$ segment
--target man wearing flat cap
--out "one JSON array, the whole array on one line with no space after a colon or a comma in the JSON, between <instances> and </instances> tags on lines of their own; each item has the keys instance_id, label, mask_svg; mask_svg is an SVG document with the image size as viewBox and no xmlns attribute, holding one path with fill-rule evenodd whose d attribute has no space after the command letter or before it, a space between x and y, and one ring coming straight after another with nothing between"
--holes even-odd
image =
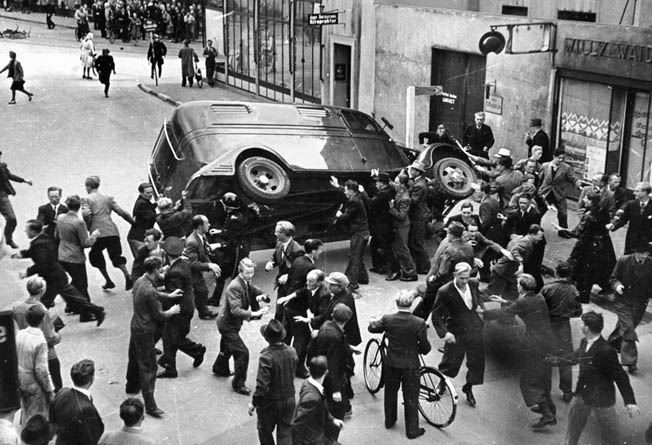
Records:
<instances>
[{"instance_id":1,"label":"man wearing flat cap","mask_svg":"<svg viewBox=\"0 0 652 445\"><path fill-rule=\"evenodd\" d=\"M384 333L389 342L384 363L385 381L384 411L385 417L385 428L389 429L393 427L397 419L397 394L400 385L402 387L405 415L405 425L407 438L413 439L425 433L425 429L419 427L418 399L419 395L419 371L420 367L419 354L429 354L431 347L427 337L426 324L422 319L411 314L410 308L414 300L415 294L403 289L395 299L398 309L398 313L383 315L380 320L372 319L368 327L370 333Z\"/></svg>"},{"instance_id":2,"label":"man wearing flat cap","mask_svg":"<svg viewBox=\"0 0 652 445\"><path fill-rule=\"evenodd\" d=\"M164 321L163 334L163 355L159 358L158 362L165 370L157 375L157 378L177 378L176 359L176 351L180 351L193 358L193 367L198 368L203 361L206 347L187 338L190 331L191 322L195 309L192 272L190 262L182 255L185 245L184 241L176 237L169 237L164 241L163 246L170 263L164 275L165 291L170 293L178 289L182 290L182 295L175 299L167 299L162 302L163 309L167 310L174 304L179 304L181 312L168 318Z\"/></svg>"},{"instance_id":3,"label":"man wearing flat cap","mask_svg":"<svg viewBox=\"0 0 652 445\"><path fill-rule=\"evenodd\" d=\"M308 359L322 355L327 358L328 366L328 373L324 382L324 390L330 412L334 418L342 420L347 415L352 413L351 405L349 400L352 396L350 389L350 379L355 366L350 345L347 339L344 329L353 316L353 312L346 304L338 303L332 310L332 319L325 322L321 327L313 342Z\"/></svg>"},{"instance_id":4,"label":"man wearing flat cap","mask_svg":"<svg viewBox=\"0 0 652 445\"><path fill-rule=\"evenodd\" d=\"M538 146L542 147L542 153L541 162L548 162L552 160L552 153L550 149L550 143L548 135L542 130L542 120L539 118L532 118L530 121L530 131L526 132L525 136L526 136L525 142L528 147L528 157L532 156L532 150L533 146Z\"/></svg>"},{"instance_id":5,"label":"man wearing flat cap","mask_svg":"<svg viewBox=\"0 0 652 445\"><path fill-rule=\"evenodd\" d=\"M425 297L414 313L421 318L426 319L432 309L438 289L453 278L453 272L456 265L461 262L465 262L472 265L476 264L475 252L472 246L462 238L465 228L463 224L457 221L453 221L446 227L447 235L446 239L441 242L433 258L432 265L426 279L427 288Z\"/></svg>"},{"instance_id":6,"label":"man wearing flat cap","mask_svg":"<svg viewBox=\"0 0 652 445\"><path fill-rule=\"evenodd\" d=\"M371 236L370 249L372 264L371 272L382 274L388 274L392 255L391 250L393 235L392 217L390 215L390 203L396 193L390 185L391 180L389 174L384 172L380 172L371 178L375 181L376 192L371 198L369 202L368 219Z\"/></svg>"},{"instance_id":7,"label":"man wearing flat cap","mask_svg":"<svg viewBox=\"0 0 652 445\"><path fill-rule=\"evenodd\" d=\"M253 415L254 410L256 410L258 419L257 426L260 444L267 444L292 445L292 433L291 424L295 407L295 399L294 376L298 361L296 350L283 342L286 332L282 324L277 319L272 319L268 324L261 326L260 331L263 337L269 344L260 354L255 390L248 408L249 415ZM276 427L276 441L275 443L272 433Z\"/></svg>"},{"instance_id":8,"label":"man wearing flat cap","mask_svg":"<svg viewBox=\"0 0 652 445\"><path fill-rule=\"evenodd\" d=\"M314 317L311 324L314 329L319 329L327 320L331 320L333 311L336 305L341 303L349 307L352 312L351 320L346 324L345 333L349 344L356 346L362 342L357 317L357 312L355 302L351 292L348 287L349 281L345 274L338 272L331 272L325 279L331 298L323 313Z\"/></svg>"},{"instance_id":9,"label":"man wearing flat cap","mask_svg":"<svg viewBox=\"0 0 652 445\"><path fill-rule=\"evenodd\" d=\"M432 212L427 203L427 198L428 188L425 176L425 165L419 161L414 161L410 166L408 170L408 174L412 182L408 189L411 203L409 213L410 222L409 245L410 253L416 265L417 273L422 274L427 273L430 263L428 255L425 249L426 243L426 230L427 224L432 217Z\"/></svg>"}]
</instances>

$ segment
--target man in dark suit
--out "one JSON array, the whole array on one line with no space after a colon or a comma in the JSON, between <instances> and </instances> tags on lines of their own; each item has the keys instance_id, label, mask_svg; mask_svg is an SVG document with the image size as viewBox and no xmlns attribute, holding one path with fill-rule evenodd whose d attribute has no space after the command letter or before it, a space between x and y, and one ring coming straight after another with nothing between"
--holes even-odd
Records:
<instances>
[{"instance_id":1,"label":"man in dark suit","mask_svg":"<svg viewBox=\"0 0 652 445\"><path fill-rule=\"evenodd\" d=\"M541 162L548 162L552 160L552 153L550 149L550 143L548 135L542 130L542 120L539 118L533 118L530 122L530 131L526 132L526 137L525 142L528 147L528 157L531 156L531 153L534 146L538 146L542 148L542 153Z\"/></svg>"},{"instance_id":2,"label":"man in dark suit","mask_svg":"<svg viewBox=\"0 0 652 445\"><path fill-rule=\"evenodd\" d=\"M277 243L272 256L272 260L267 262L264 269L269 272L276 267L278 271L275 281L275 285L278 289L277 294L277 301L275 313L275 319L282 321L284 313L284 308L278 303L278 299L287 295L287 288L289 273L293 261L304 253L299 243L293 239L295 228L293 224L287 221L280 221L276 223L274 232L277 239Z\"/></svg>"},{"instance_id":3,"label":"man in dark suit","mask_svg":"<svg viewBox=\"0 0 652 445\"><path fill-rule=\"evenodd\" d=\"M540 214L536 208L532 204L532 199L530 195L524 194L519 197L518 204L518 209L509 214L503 222L505 231L510 234L526 235L529 229L532 224L540 224L541 218Z\"/></svg>"},{"instance_id":4,"label":"man in dark suit","mask_svg":"<svg viewBox=\"0 0 652 445\"><path fill-rule=\"evenodd\" d=\"M352 395L350 388L350 380L355 366L350 345L345 334L344 327L353 315L351 309L343 303L338 303L332 311L333 319L325 322L314 339L309 354L309 359L316 356L322 355L326 356L328 364L328 372L324 384L324 388L330 413L337 419L342 419L351 414L352 410L350 402Z\"/></svg>"},{"instance_id":5,"label":"man in dark suit","mask_svg":"<svg viewBox=\"0 0 652 445\"><path fill-rule=\"evenodd\" d=\"M180 313L165 320L163 330L163 354L157 362L166 370L157 374L157 378L177 378L176 361L177 351L181 351L193 359L193 367L196 368L200 366L204 359L206 347L191 340L187 337L190 332L191 322L195 310L192 273L189 261L182 255L184 248L184 241L176 237L168 237L162 245L168 257L170 263L164 275L164 283L166 292L172 292L179 289L183 292L179 299L162 301L164 309L168 309L174 303L178 303L180 307Z\"/></svg>"},{"instance_id":6,"label":"man in dark suit","mask_svg":"<svg viewBox=\"0 0 652 445\"><path fill-rule=\"evenodd\" d=\"M68 212L68 209L66 205L60 203L62 189L55 186L50 186L47 190L47 194L49 203L42 205L38 208L37 220L41 222L44 228L44 233L48 235L55 243L55 248L58 248L59 243L55 236L56 225L58 216Z\"/></svg>"},{"instance_id":7,"label":"man in dark suit","mask_svg":"<svg viewBox=\"0 0 652 445\"><path fill-rule=\"evenodd\" d=\"M207 306L207 303L209 291L203 273L206 272L213 272L216 276L221 274L221 270L219 266L211 261L210 254L210 246L206 238L206 234L210 228L210 224L207 217L203 215L195 215L192 219L193 232L187 238L185 244L184 256L187 258L191 265L195 303L200 319L207 320L215 318L217 314L212 312Z\"/></svg>"},{"instance_id":8,"label":"man in dark suit","mask_svg":"<svg viewBox=\"0 0 652 445\"><path fill-rule=\"evenodd\" d=\"M492 301L496 301L508 305L498 309L485 310L483 314L485 322L506 317L513 318L516 314L523 320L526 330L523 337L522 366L519 384L526 407L532 407L543 416L530 426L535 430L539 430L547 426L556 424L556 408L551 397L551 380L552 370L550 365L544 359L554 351L556 346L551 328L547 303L542 295L535 293L536 283L534 277L528 274L520 274L517 280L517 289L520 297L514 302L510 302L496 295L490 297Z\"/></svg>"},{"instance_id":9,"label":"man in dark suit","mask_svg":"<svg viewBox=\"0 0 652 445\"><path fill-rule=\"evenodd\" d=\"M473 214L473 205L470 201L466 201L461 204L460 213L453 215L449 216L447 220L447 225L454 221L458 222L463 225L466 230L470 224L480 225L480 218L478 214Z\"/></svg>"},{"instance_id":10,"label":"man in dark suit","mask_svg":"<svg viewBox=\"0 0 652 445\"><path fill-rule=\"evenodd\" d=\"M144 243L145 232L154 227L156 220L156 204L152 202L153 192L153 188L150 183L144 182L139 185L138 189L139 195L134 205L132 213L135 222L131 227L127 235L127 239L134 258L138 250Z\"/></svg>"},{"instance_id":11,"label":"man in dark suit","mask_svg":"<svg viewBox=\"0 0 652 445\"><path fill-rule=\"evenodd\" d=\"M256 410L258 419L257 425L260 444L274 444L273 432L276 428L276 443L280 445L290 445L292 441L291 423L295 407L294 375L298 362L296 351L283 342L286 332L279 320L272 319L269 323L261 327L261 333L269 345L260 352L259 363L255 390L248 408L248 412L251 417Z\"/></svg>"},{"instance_id":12,"label":"man in dark suit","mask_svg":"<svg viewBox=\"0 0 652 445\"><path fill-rule=\"evenodd\" d=\"M308 343L310 339L310 329L305 323L297 322L294 318L298 316L306 317L310 304L310 293L300 291L305 288L308 273L315 269L315 263L321 255L323 243L320 239L309 239L303 244L305 254L295 259L289 272L289 283L288 290L290 294L277 300L285 308L284 321L284 326L286 330L285 343L290 345L294 337L293 346L298 355L298 362L296 372L297 377L306 378L310 375L305 366L305 362Z\"/></svg>"},{"instance_id":13,"label":"man in dark suit","mask_svg":"<svg viewBox=\"0 0 652 445\"><path fill-rule=\"evenodd\" d=\"M226 298L217 322L219 331L221 335L220 346L220 351L213 365L213 373L217 375L227 377L231 375L229 368L229 359L233 355L235 373L232 383L233 390L242 395L248 395L252 392L245 384L249 359L249 351L239 334L244 321L259 319L268 311L268 307L260 308L259 303L267 298L258 287L252 283L256 264L250 258L244 258L238 265L239 275L228 286L225 292Z\"/></svg>"},{"instance_id":14,"label":"man in dark suit","mask_svg":"<svg viewBox=\"0 0 652 445\"><path fill-rule=\"evenodd\" d=\"M476 406L476 401L472 391L472 386L482 384L485 365L483 335L483 322L476 311L484 309L484 305L480 297L477 281L470 281L471 265L465 262L461 262L455 265L453 280L438 289L431 320L439 337L445 340L444 353L439 368L444 374L452 378L456 377L460 369L465 355L467 368L466 383L462 389L466 396L467 403L472 406Z\"/></svg>"},{"instance_id":15,"label":"man in dark suit","mask_svg":"<svg viewBox=\"0 0 652 445\"><path fill-rule=\"evenodd\" d=\"M648 182L642 182L637 184L634 191L636 199L628 201L624 206L617 211L615 216L607 227L610 230L614 231L623 226L629 222L626 238L624 255L632 254L635 246L640 244L652 242L652 203L650 197L652 188Z\"/></svg>"},{"instance_id":16,"label":"man in dark suit","mask_svg":"<svg viewBox=\"0 0 652 445\"><path fill-rule=\"evenodd\" d=\"M309 361L310 378L301 385L300 394L292 424L292 445L326 445L337 440L340 430L343 426L343 421L335 418L329 413L323 385L328 367L326 356L316 356Z\"/></svg>"},{"instance_id":17,"label":"man in dark suit","mask_svg":"<svg viewBox=\"0 0 652 445\"><path fill-rule=\"evenodd\" d=\"M309 307L306 316L294 316L296 322L304 323L308 324L309 329L313 329L318 330L325 320L325 314L330 303L331 297L328 287L324 281L325 275L323 271L318 269L313 269L307 274L306 281L306 286L302 289L296 291L297 298L307 298L309 302Z\"/></svg>"},{"instance_id":18,"label":"man in dark suit","mask_svg":"<svg viewBox=\"0 0 652 445\"><path fill-rule=\"evenodd\" d=\"M463 135L463 139L462 143L465 147L469 147L470 153L475 156L479 156L488 159L488 150L493 146L495 141L491 128L484 123L486 117L484 112L477 112L474 116L475 123L467 127Z\"/></svg>"},{"instance_id":19,"label":"man in dark suit","mask_svg":"<svg viewBox=\"0 0 652 445\"><path fill-rule=\"evenodd\" d=\"M543 164L540 177L541 183L539 187L538 193L547 203L550 206L555 205L558 218L559 226L563 228L568 228L567 213L567 208L568 184L581 189L582 184L570 165L564 162L565 156L565 150L559 148L554 151L554 158L549 162Z\"/></svg>"},{"instance_id":20,"label":"man in dark suit","mask_svg":"<svg viewBox=\"0 0 652 445\"><path fill-rule=\"evenodd\" d=\"M395 191L390 185L391 180L389 174L384 172L380 172L372 178L375 182L377 192L370 199L368 205L368 220L371 237L370 244L370 250L372 262L371 272L382 274L388 274L391 257L391 249L393 237L392 217L390 215L390 201L395 197Z\"/></svg>"},{"instance_id":21,"label":"man in dark suit","mask_svg":"<svg viewBox=\"0 0 652 445\"><path fill-rule=\"evenodd\" d=\"M73 388L64 388L57 393L51 406L50 413L50 421L56 425L57 430L56 445L96 445L105 430L101 417L93 404L89 389L94 381L94 362L88 358L74 364L70 373L73 384Z\"/></svg>"},{"instance_id":22,"label":"man in dark suit","mask_svg":"<svg viewBox=\"0 0 652 445\"><path fill-rule=\"evenodd\" d=\"M384 333L388 340L387 354L384 360L385 383L384 404L385 428L389 429L393 427L397 419L397 395L399 387L402 386L406 434L410 440L425 434L425 429L419 427L418 399L419 395L419 373L420 365L419 354L427 354L432 349L427 337L426 324L422 319L411 314L410 309L414 300L414 293L402 290L395 300L398 310L395 314L384 315L380 320L372 319L368 327L370 333Z\"/></svg>"},{"instance_id":23,"label":"man in dark suit","mask_svg":"<svg viewBox=\"0 0 652 445\"><path fill-rule=\"evenodd\" d=\"M635 247L633 254L624 256L618 259L609 281L612 288L616 294L615 300L618 319L616 327L609 337L609 341L612 347L621 353L621 362L623 366L627 366L630 373L637 371L637 362L638 356L636 344L638 337L635 331L645 314L648 302L652 296L652 258L650 258L650 245L645 242Z\"/></svg>"},{"instance_id":24,"label":"man in dark suit","mask_svg":"<svg viewBox=\"0 0 652 445\"><path fill-rule=\"evenodd\" d=\"M311 322L313 329L318 329L328 320L332 320L333 312L336 305L341 303L347 306L352 312L352 316L348 321L345 328L345 332L348 343L353 346L357 346L362 342L357 315L357 311L354 298L348 287L348 279L345 274L338 272L333 272L325 278L331 297L326 308L322 314L314 318Z\"/></svg>"},{"instance_id":25,"label":"man in dark suit","mask_svg":"<svg viewBox=\"0 0 652 445\"><path fill-rule=\"evenodd\" d=\"M616 352L601 335L604 324L602 314L590 311L583 314L581 318L583 322L582 331L584 337L581 341L579 348L569 355L548 359L551 363L579 365L579 374L574 397L569 410L569 422L565 444L570 445L577 445L591 411L593 411L599 422L603 444L613 444L622 443L619 437L617 421L618 415L615 409L615 394L614 383L616 383L625 403L628 413L632 417L639 413L634 394L628 377L619 363Z\"/></svg>"},{"instance_id":26,"label":"man in dark suit","mask_svg":"<svg viewBox=\"0 0 652 445\"><path fill-rule=\"evenodd\" d=\"M31 186L32 182L16 175L12 174L9 170L6 163L1 162L2 155L2 151L0 151L0 213L5 218L6 224L4 230L4 237L7 245L16 250L18 247L13 240L13 233L17 225L17 220L11 203L9 199L9 195L15 195L16 193L10 181L13 181L19 183L25 183Z\"/></svg>"},{"instance_id":27,"label":"man in dark suit","mask_svg":"<svg viewBox=\"0 0 652 445\"><path fill-rule=\"evenodd\" d=\"M427 224L432 218L432 212L428 206L427 200L428 188L425 176L425 166L422 162L414 161L408 170L408 174L412 182L408 189L409 196L411 201L409 215L410 223L409 242L409 246L410 253L415 263L418 274L426 274L430 266L430 261L426 249L426 230Z\"/></svg>"},{"instance_id":28,"label":"man in dark suit","mask_svg":"<svg viewBox=\"0 0 652 445\"><path fill-rule=\"evenodd\" d=\"M365 205L365 201L368 199L364 190L356 181L348 180L344 186L344 193L347 199L344 211L338 210L336 214L337 222L345 224L348 228L351 237L350 242L348 258L348 262L345 273L349 280L351 290L356 291L361 283L365 285L369 283L369 279L366 267L364 263L364 251L369 240L370 235L368 219Z\"/></svg>"},{"instance_id":29,"label":"man in dark suit","mask_svg":"<svg viewBox=\"0 0 652 445\"><path fill-rule=\"evenodd\" d=\"M40 300L48 308L52 307L57 294L63 298L72 312L80 314L80 322L97 321L98 328L103 322L106 314L103 308L95 305L86 299L81 292L71 285L64 270L57 260L57 256L52 240L42 232L42 224L37 220L29 220L26 224L26 234L31 241L29 249L23 250L18 254L11 255L15 258L31 258L34 264L25 271L19 274L21 278L37 274L43 278L47 284L46 291Z\"/></svg>"}]
</instances>

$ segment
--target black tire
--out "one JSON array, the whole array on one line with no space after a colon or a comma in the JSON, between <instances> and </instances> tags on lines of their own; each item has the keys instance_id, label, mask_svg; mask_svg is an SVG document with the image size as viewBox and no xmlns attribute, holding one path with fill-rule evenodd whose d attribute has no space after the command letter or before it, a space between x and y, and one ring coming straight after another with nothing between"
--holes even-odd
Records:
<instances>
[{"instance_id":1,"label":"black tire","mask_svg":"<svg viewBox=\"0 0 652 445\"><path fill-rule=\"evenodd\" d=\"M244 160L238 165L236 174L238 183L246 195L255 201L270 204L275 203L287 195L290 190L290 180L288 175L284 168L274 161L268 158L260 156L253 156Z\"/></svg>"},{"instance_id":2,"label":"black tire","mask_svg":"<svg viewBox=\"0 0 652 445\"><path fill-rule=\"evenodd\" d=\"M363 374L366 387L371 394L376 394L384 385L384 369L385 351L378 340L372 337L368 342L365 348L363 367Z\"/></svg>"},{"instance_id":3,"label":"black tire","mask_svg":"<svg viewBox=\"0 0 652 445\"><path fill-rule=\"evenodd\" d=\"M469 196L474 192L471 186L476 180L476 176L472 167L461 159L450 157L440 159L432 166L432 177L434 188L436 193L450 198L461 199Z\"/></svg>"},{"instance_id":4,"label":"black tire","mask_svg":"<svg viewBox=\"0 0 652 445\"><path fill-rule=\"evenodd\" d=\"M426 421L437 428L443 428L449 426L454 420L456 415L458 396L451 382L437 369L430 367L422 367L420 371L418 406L419 411Z\"/></svg>"}]
</instances>

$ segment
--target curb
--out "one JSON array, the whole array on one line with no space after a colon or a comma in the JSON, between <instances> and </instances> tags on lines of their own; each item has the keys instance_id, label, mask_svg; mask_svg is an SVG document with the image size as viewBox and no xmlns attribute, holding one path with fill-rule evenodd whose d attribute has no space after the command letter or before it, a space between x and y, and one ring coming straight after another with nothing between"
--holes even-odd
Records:
<instances>
[{"instance_id":1,"label":"curb","mask_svg":"<svg viewBox=\"0 0 652 445\"><path fill-rule=\"evenodd\" d=\"M46 25L45 20L45 19L41 20L37 20L29 19L23 17L19 17L5 14L0 14L0 18L2 18L31 23ZM77 27L64 24L55 24L57 28L58 27L69 29L74 29ZM58 16L54 16L53 19L54 21L54 18Z\"/></svg>"},{"instance_id":2,"label":"curb","mask_svg":"<svg viewBox=\"0 0 652 445\"><path fill-rule=\"evenodd\" d=\"M139 82L138 87L144 92L154 96L165 102L166 102L171 105L176 107L182 104L181 103L181 102L176 101L170 97L164 94L159 93L146 86Z\"/></svg>"}]
</instances>

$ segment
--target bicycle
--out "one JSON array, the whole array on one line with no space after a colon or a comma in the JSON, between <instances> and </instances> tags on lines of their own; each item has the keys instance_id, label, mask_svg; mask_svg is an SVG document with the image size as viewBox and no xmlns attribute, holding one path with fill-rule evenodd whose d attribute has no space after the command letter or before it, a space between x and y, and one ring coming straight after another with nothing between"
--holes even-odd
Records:
<instances>
[{"instance_id":1,"label":"bicycle","mask_svg":"<svg viewBox=\"0 0 652 445\"><path fill-rule=\"evenodd\" d=\"M423 355L419 355L421 365L419 374L420 374L419 394L418 407L419 411L426 421L437 428L444 428L448 426L454 421L457 409L458 395L451 381L437 369L426 365ZM384 364L388 340L384 334L381 339L373 338L368 341L364 351L363 372L365 384L369 392L374 396L385 385Z\"/></svg>"},{"instance_id":2,"label":"bicycle","mask_svg":"<svg viewBox=\"0 0 652 445\"><path fill-rule=\"evenodd\" d=\"M31 28L30 31L19 30L18 26L17 25L16 29L10 29L8 28L4 31L0 32L0 38L21 39L25 39L31 36Z\"/></svg>"}]
</instances>

